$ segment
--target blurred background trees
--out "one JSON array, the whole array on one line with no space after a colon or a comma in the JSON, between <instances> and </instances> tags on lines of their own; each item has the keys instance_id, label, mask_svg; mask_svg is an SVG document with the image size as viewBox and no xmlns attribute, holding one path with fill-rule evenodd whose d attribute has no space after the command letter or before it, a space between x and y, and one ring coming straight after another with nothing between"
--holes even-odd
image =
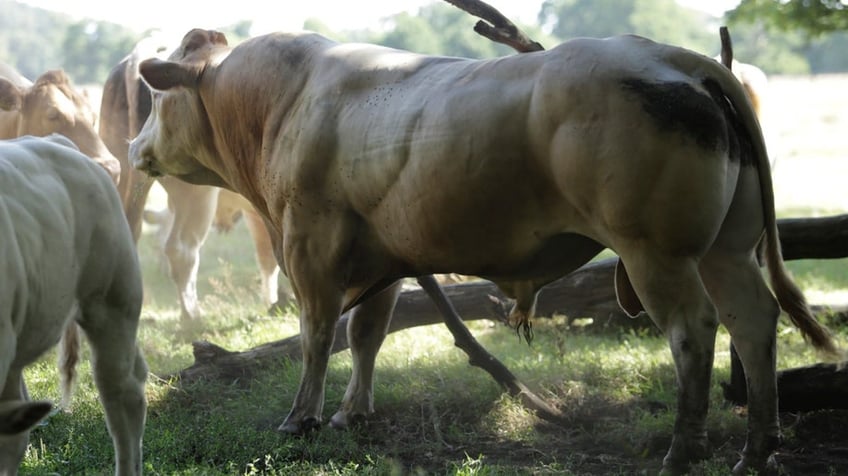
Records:
<instances>
[{"instance_id":1,"label":"blurred background trees","mask_svg":"<svg viewBox=\"0 0 848 476\"><path fill-rule=\"evenodd\" d=\"M755 64L770 74L810 74L848 71L848 8L839 0L743 0L738 7L720 19L682 6L674 0L545 0L540 6L537 25L518 25L543 45L550 47L565 39L581 36L603 37L626 33L635 33L660 41L682 46L713 56L719 51L718 26L727 23L733 36L735 55L740 60ZM10 0L0 0L0 61L13 65L30 80L49 69L64 68L77 84L101 84L111 68L121 60L144 34L113 23L89 20L75 20L65 15L36 8ZM421 8L416 14L402 13L381 21L369 30L333 31L318 19L309 19L303 26L340 41L366 41L423 53L481 58L512 54L512 50L479 37L472 29L476 19L444 2L437 1ZM220 27L233 45L250 36L251 21L244 20Z\"/></svg>"}]
</instances>

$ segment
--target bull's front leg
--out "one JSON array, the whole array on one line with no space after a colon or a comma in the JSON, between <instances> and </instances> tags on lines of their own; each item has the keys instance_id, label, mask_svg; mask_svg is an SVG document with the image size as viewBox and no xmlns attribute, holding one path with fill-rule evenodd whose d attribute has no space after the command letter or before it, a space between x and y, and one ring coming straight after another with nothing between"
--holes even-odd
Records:
<instances>
[{"instance_id":1,"label":"bull's front leg","mask_svg":"<svg viewBox=\"0 0 848 476\"><path fill-rule=\"evenodd\" d=\"M339 284L339 274L334 257L338 258L335 243L321 242L313 237L327 236L324 230L310 228L299 232L292 231L298 227L286 223L287 234L283 248L284 260L300 309L300 323L303 364L300 384L290 412L278 430L290 434L302 434L321 426L324 397L324 387L328 364L335 335L335 325L342 311L345 292Z\"/></svg>"},{"instance_id":2,"label":"bull's front leg","mask_svg":"<svg viewBox=\"0 0 848 476\"><path fill-rule=\"evenodd\" d=\"M351 313L347 328L347 335L352 355L352 375L340 408L332 417L330 423L335 428L343 429L365 418L374 412L373 397L373 381L375 362L379 350L385 338L401 286L399 281L354 308Z\"/></svg>"}]
</instances>

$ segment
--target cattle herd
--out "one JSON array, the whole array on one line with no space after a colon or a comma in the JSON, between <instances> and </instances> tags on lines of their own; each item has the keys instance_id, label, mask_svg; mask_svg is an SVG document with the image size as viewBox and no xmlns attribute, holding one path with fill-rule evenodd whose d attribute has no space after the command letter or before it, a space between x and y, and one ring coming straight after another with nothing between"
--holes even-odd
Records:
<instances>
[{"instance_id":1,"label":"cattle herd","mask_svg":"<svg viewBox=\"0 0 848 476\"><path fill-rule=\"evenodd\" d=\"M220 32L192 29L177 46L144 40L112 71L104 87L99 120L62 71L48 71L33 82L0 63L0 334L0 474L15 474L27 445L30 428L53 408L50 402L29 400L22 370L58 342L63 396L69 399L80 329L91 344L95 378L114 445L116 475L141 473L147 367L135 341L142 304L142 282L136 250L146 198L154 176L168 193L164 247L185 319L200 317L196 281L199 252L220 202L245 215L256 246L266 301L276 301L278 269L286 272L299 305L304 362L299 390L279 431L300 435L322 425L325 379L336 320L353 309L348 329L354 372L331 426L343 428L373 412L374 361L388 329L401 278L452 272L485 277L516 299L511 321L526 325L532 318L539 289L582 265L606 247L620 255L614 284L621 308L634 315L644 310L666 335L676 366L679 393L676 424L662 470L676 475L707 455L706 417L717 325L728 328L746 371L749 400L747 441L733 472L764 471L779 440L775 363L776 322L781 308L815 347L837 353L829 332L814 320L802 295L785 271L778 240L769 164L754 105L732 73L711 58L635 36L572 40L548 51L489 60L470 60L419 55L377 46L339 44L312 33L263 35L231 48ZM770 273L771 290L759 270L759 249Z\"/></svg>"}]
</instances>

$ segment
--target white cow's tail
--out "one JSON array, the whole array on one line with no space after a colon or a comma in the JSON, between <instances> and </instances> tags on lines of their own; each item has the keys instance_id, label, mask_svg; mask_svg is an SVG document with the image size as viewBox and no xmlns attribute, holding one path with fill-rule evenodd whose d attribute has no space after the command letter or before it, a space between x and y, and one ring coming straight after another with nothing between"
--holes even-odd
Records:
<instances>
[{"instance_id":1,"label":"white cow's tail","mask_svg":"<svg viewBox=\"0 0 848 476\"><path fill-rule=\"evenodd\" d=\"M791 278L783 260L776 218L773 185L769 162L764 137L753 107L741 86L735 78L724 66L710 60L716 66L707 74L716 80L735 111L744 130L739 133L749 136L754 154L753 162L758 171L765 224L765 258L773 291L781 308L787 313L791 321L815 348L833 356L839 355L839 351L829 330L818 322L813 315L802 292Z\"/></svg>"},{"instance_id":2,"label":"white cow's tail","mask_svg":"<svg viewBox=\"0 0 848 476\"><path fill-rule=\"evenodd\" d=\"M79 327L75 320L71 319L67 323L59 345L58 364L60 376L61 400L61 407L66 410L69 410L77 375L76 369L79 361L80 343Z\"/></svg>"}]
</instances>

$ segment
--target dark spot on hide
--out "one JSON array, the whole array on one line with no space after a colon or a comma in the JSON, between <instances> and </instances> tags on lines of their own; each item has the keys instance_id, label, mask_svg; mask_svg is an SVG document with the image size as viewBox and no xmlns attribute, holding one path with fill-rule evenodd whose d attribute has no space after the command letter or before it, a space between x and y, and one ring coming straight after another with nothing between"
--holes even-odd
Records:
<instances>
[{"instance_id":1,"label":"dark spot on hide","mask_svg":"<svg viewBox=\"0 0 848 476\"><path fill-rule=\"evenodd\" d=\"M739 160L742 166L752 166L756 164L756 159L754 153L753 139L749 130L744 125L736 110L721 89L720 85L715 81L711 79L706 79L702 84L709 92L715 102L721 109L725 119L725 125L727 132L729 148L728 153L731 160L734 161Z\"/></svg>"},{"instance_id":2,"label":"dark spot on hide","mask_svg":"<svg viewBox=\"0 0 848 476\"><path fill-rule=\"evenodd\" d=\"M691 84L684 82L650 82L635 78L622 80L623 89L639 97L643 108L662 130L679 132L690 137L701 147L708 150L726 151L731 160L740 160L739 145L735 132L739 123L734 111L716 82L708 80L703 83L709 94L696 90Z\"/></svg>"}]
</instances>

